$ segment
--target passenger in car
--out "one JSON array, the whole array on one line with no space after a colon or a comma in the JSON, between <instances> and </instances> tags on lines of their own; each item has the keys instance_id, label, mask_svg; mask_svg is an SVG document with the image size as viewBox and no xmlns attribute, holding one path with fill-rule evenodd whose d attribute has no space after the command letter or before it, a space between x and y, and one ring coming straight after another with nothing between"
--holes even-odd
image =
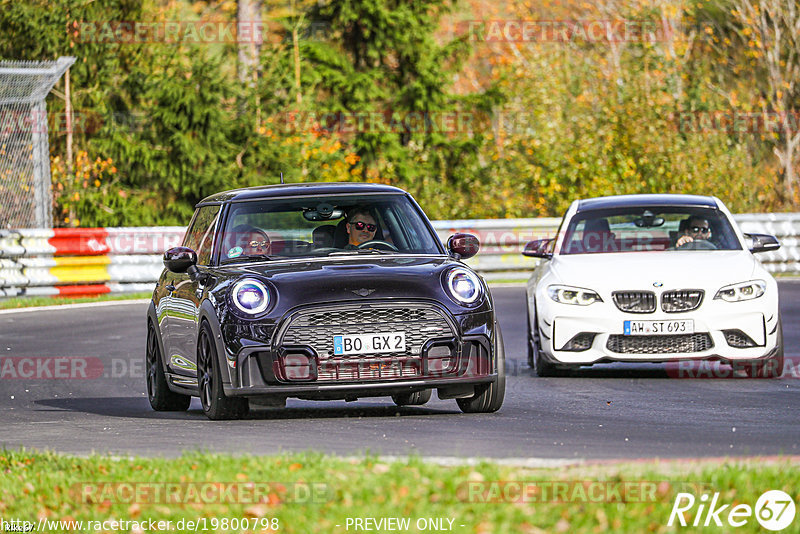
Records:
<instances>
[{"instance_id":1,"label":"passenger in car","mask_svg":"<svg viewBox=\"0 0 800 534\"><path fill-rule=\"evenodd\" d=\"M233 228L227 239L229 247L228 257L233 257L237 255L257 255L270 253L270 239L264 231L248 224L240 224Z\"/></svg>"}]
</instances>

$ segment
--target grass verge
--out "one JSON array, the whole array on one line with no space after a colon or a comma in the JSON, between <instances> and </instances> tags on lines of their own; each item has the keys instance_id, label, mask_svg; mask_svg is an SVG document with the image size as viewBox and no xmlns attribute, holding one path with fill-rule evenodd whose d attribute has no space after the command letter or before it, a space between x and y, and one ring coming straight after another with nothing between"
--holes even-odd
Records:
<instances>
[{"instance_id":1,"label":"grass verge","mask_svg":"<svg viewBox=\"0 0 800 534\"><path fill-rule=\"evenodd\" d=\"M473 466L442 466L415 459L388 462L375 457L350 460L314 453L288 454L266 457L190 453L176 459L149 458L75 457L50 453L0 450L0 517L31 522L36 532L42 520L46 532L153 532L152 521L170 521L171 532L231 532L342 533L359 531L388 532L442 531L471 533L610 532L675 532L667 523L678 492L692 492L700 505L700 495L719 493L718 505L731 504L720 516L724 526L710 528L715 531L753 532L762 530L754 515L740 528L731 528L726 522L733 504L746 504L754 508L760 494L778 488L800 502L800 472L797 459L779 459L773 462L743 461L700 462L689 469L674 463L627 464L546 469L510 467L486 462ZM355 518L408 519L408 528L389 528L371 523L371 529L356 529ZM697 505L684 515L690 525L697 513ZM124 525L101 524L110 520L137 522ZM56 522L82 521L83 525L62 526ZM704 529L688 527L679 531L696 532ZM514 488L523 488L522 499ZM799 518L788 531L795 531Z\"/></svg>"},{"instance_id":2,"label":"grass verge","mask_svg":"<svg viewBox=\"0 0 800 534\"><path fill-rule=\"evenodd\" d=\"M99 302L119 300L140 299L151 297L152 292L138 292L136 293L108 294L88 297L46 297L42 296L20 297L13 297L5 299L0 299L0 309L9 309L44 306L58 305L80 303Z\"/></svg>"}]
</instances>

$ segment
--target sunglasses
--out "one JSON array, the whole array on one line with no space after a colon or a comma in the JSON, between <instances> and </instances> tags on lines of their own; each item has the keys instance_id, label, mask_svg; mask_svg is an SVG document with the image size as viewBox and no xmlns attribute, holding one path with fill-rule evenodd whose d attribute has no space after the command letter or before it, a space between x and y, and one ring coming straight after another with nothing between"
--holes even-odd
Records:
<instances>
[{"instance_id":1,"label":"sunglasses","mask_svg":"<svg viewBox=\"0 0 800 534\"><path fill-rule=\"evenodd\" d=\"M694 233L708 233L712 230L708 227L702 227L694 226L689 229Z\"/></svg>"},{"instance_id":2,"label":"sunglasses","mask_svg":"<svg viewBox=\"0 0 800 534\"><path fill-rule=\"evenodd\" d=\"M270 245L270 241L249 241L249 246L253 248L265 248L269 246Z\"/></svg>"},{"instance_id":3,"label":"sunglasses","mask_svg":"<svg viewBox=\"0 0 800 534\"><path fill-rule=\"evenodd\" d=\"M360 221L356 222L351 222L350 224L354 226L357 230L362 231L366 228L369 232L375 232L378 226L374 224L370 224Z\"/></svg>"}]
</instances>

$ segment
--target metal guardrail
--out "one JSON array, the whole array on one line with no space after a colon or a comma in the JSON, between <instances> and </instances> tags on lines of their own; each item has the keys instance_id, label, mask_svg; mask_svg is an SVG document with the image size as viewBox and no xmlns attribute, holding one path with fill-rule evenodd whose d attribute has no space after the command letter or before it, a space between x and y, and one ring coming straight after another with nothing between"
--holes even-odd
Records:
<instances>
[{"instance_id":1,"label":"metal guardrail","mask_svg":"<svg viewBox=\"0 0 800 534\"><path fill-rule=\"evenodd\" d=\"M68 295L151 290L163 267L161 256L163 251L182 242L185 227L141 227L136 228L62 229L44 229L0 230L0 296L37 295ZM520 252L527 241L555 236L560 218L539 218L535 219L462 220L434 221L434 227L443 242L455 232L475 233L481 243L480 254L466 261L488 280L526 280L538 260L522 256ZM783 246L778 250L757 256L769 271L800 274L800 213L781 214L742 214L733 216L744 232L774 234Z\"/></svg>"},{"instance_id":2,"label":"metal guardrail","mask_svg":"<svg viewBox=\"0 0 800 534\"><path fill-rule=\"evenodd\" d=\"M181 244L185 227L132 227L126 228L0 230L0 296L43 295L88 295L115 292L151 291L163 268L161 254L168 248Z\"/></svg>"}]
</instances>

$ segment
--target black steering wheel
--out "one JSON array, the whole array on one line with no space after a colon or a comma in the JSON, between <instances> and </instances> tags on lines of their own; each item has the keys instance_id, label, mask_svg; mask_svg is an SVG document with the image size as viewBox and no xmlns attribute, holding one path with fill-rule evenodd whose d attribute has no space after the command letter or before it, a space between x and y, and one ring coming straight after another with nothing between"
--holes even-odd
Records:
<instances>
[{"instance_id":1,"label":"black steering wheel","mask_svg":"<svg viewBox=\"0 0 800 534\"><path fill-rule=\"evenodd\" d=\"M372 248L381 249L387 249L398 253L398 249L392 244L382 240L370 240L362 243L357 246L358 249Z\"/></svg>"},{"instance_id":2,"label":"black steering wheel","mask_svg":"<svg viewBox=\"0 0 800 534\"><path fill-rule=\"evenodd\" d=\"M697 239L692 241L688 241L676 247L677 249L690 250L716 250L717 248L714 244L707 240L701 239Z\"/></svg>"}]
</instances>

